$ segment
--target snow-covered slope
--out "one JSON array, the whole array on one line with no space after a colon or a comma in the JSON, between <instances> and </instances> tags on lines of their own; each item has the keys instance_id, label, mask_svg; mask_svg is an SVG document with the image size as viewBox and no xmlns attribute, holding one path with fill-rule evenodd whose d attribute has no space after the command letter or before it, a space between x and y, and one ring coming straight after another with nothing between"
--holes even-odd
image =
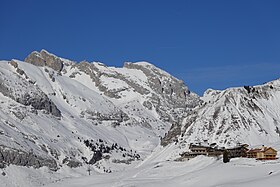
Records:
<instances>
[{"instance_id":1,"label":"snow-covered slope","mask_svg":"<svg viewBox=\"0 0 280 187\"><path fill-rule=\"evenodd\" d=\"M165 134L176 119L182 117L182 112L186 107L190 110L200 102L199 97L188 90L184 83L165 72L146 62L132 63L126 63L123 68L108 67L103 64L95 62L91 63L85 62L75 63L42 50L41 52L33 52L26 58L24 62L16 60L0 62L0 88L1 114L0 129L0 150L1 168L11 164L23 166L32 166L37 168L46 166L55 171L65 165L76 167L87 163L94 164L95 169L104 172L111 172L127 166L145 158L155 147L159 145L160 139Z\"/></svg>"},{"instance_id":2,"label":"snow-covered slope","mask_svg":"<svg viewBox=\"0 0 280 187\"><path fill-rule=\"evenodd\" d=\"M216 160L213 158L199 156L187 162L178 162L170 161L154 163L150 163L146 165L126 171L118 173L104 175L104 174L99 175L82 177L65 180L47 186L50 187L66 186L73 187L79 186L88 187L92 186L105 187L112 187L110 186L125 187L133 186L138 187L171 187L169 186L183 187L187 186L192 187L218 187L260 187L266 185L273 187L279 186L280 169L280 165L279 161L270 161L264 162L243 158L232 159L230 163L225 164L220 160Z\"/></svg>"}]
</instances>

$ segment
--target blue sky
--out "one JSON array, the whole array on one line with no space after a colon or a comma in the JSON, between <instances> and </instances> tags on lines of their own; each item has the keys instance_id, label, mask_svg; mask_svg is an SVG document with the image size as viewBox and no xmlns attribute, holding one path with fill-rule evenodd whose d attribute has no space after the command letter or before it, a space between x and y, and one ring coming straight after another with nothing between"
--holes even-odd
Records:
<instances>
[{"instance_id":1,"label":"blue sky","mask_svg":"<svg viewBox=\"0 0 280 187\"><path fill-rule=\"evenodd\" d=\"M122 66L125 61L148 61L163 69L182 80L195 92L201 95L207 88L224 89L228 87L260 84L280 77L279 69L280 59L280 1L238 0L230 1L206 0L178 1L162 0L143 0L139 1L125 0L85 0L81 1L67 0L42 0L38 1L24 0L0 0L0 59L8 60L14 58L23 60L31 51L45 49L57 55L77 61L85 60L92 61L100 61L108 65Z\"/></svg>"}]
</instances>

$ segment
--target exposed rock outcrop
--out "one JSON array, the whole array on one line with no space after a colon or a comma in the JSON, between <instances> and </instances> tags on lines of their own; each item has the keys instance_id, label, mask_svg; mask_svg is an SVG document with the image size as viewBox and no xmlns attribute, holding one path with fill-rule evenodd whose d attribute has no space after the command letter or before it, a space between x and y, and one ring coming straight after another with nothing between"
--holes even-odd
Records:
<instances>
[{"instance_id":1,"label":"exposed rock outcrop","mask_svg":"<svg viewBox=\"0 0 280 187\"><path fill-rule=\"evenodd\" d=\"M185 106L192 108L198 104L199 98L196 94L191 93L188 88L184 83L182 80L179 80L162 70L158 68L153 65L146 62L141 62L139 63L126 63L125 62L124 67L130 69L137 69L142 71L148 78L148 82L150 86L158 95L162 95L162 96L167 99L165 100L176 107L184 108Z\"/></svg>"},{"instance_id":2,"label":"exposed rock outcrop","mask_svg":"<svg viewBox=\"0 0 280 187\"><path fill-rule=\"evenodd\" d=\"M183 112L185 110L189 110L197 106L202 102L197 94L191 92L181 79L179 80L168 73L160 69L149 63L145 62L138 63L125 63L123 67L130 69L135 69L140 70L147 76L147 80L150 88L154 91L149 98L149 106L147 102L143 103L145 107L151 109L153 104L158 113L164 121L168 121L172 123L175 123L182 118ZM177 109L183 109L183 111L174 111ZM170 112L171 109L174 112ZM164 107L161 106L168 106Z\"/></svg>"},{"instance_id":3,"label":"exposed rock outcrop","mask_svg":"<svg viewBox=\"0 0 280 187\"><path fill-rule=\"evenodd\" d=\"M61 113L60 111L52 101L44 94L38 97L35 96L35 97L30 96L28 93L26 93L20 98L15 98L16 101L22 104L27 106L31 105L35 109L40 110L44 110L57 117L61 117Z\"/></svg>"},{"instance_id":4,"label":"exposed rock outcrop","mask_svg":"<svg viewBox=\"0 0 280 187\"><path fill-rule=\"evenodd\" d=\"M61 117L61 113L60 111L53 102L49 99L47 95L31 82L12 73L11 72L9 77L0 77L0 91L3 95L12 99L19 103L20 103L26 106L31 106L35 108L33 109L40 110L44 110L53 115L57 117Z\"/></svg>"},{"instance_id":5,"label":"exposed rock outcrop","mask_svg":"<svg viewBox=\"0 0 280 187\"><path fill-rule=\"evenodd\" d=\"M78 159L66 157L67 158L63 159L62 163L65 164L71 168L76 168L82 166L82 163L77 160Z\"/></svg>"},{"instance_id":6,"label":"exposed rock outcrop","mask_svg":"<svg viewBox=\"0 0 280 187\"><path fill-rule=\"evenodd\" d=\"M38 66L47 66L55 70L56 71L61 71L63 68L63 61L58 57L50 53L45 50L41 50L40 52L34 51L29 55L27 57L24 61L32 64Z\"/></svg>"},{"instance_id":7,"label":"exposed rock outcrop","mask_svg":"<svg viewBox=\"0 0 280 187\"><path fill-rule=\"evenodd\" d=\"M91 63L84 61L80 63L75 65L74 67L77 67L80 71L84 72L90 76L95 84L99 89L100 91L104 92L105 95L111 98L115 98L117 99L121 97L117 94L120 92L125 91L122 89L116 89L114 90L110 89L102 84L101 79L100 81L102 75L103 76L109 78L114 78L122 81L129 85L132 88L137 92L143 95L151 93L146 89L142 86L134 82L127 78L122 74L119 73L115 71L111 73L107 73L101 72L98 66L102 66L107 68L106 66L100 63Z\"/></svg>"},{"instance_id":8,"label":"exposed rock outcrop","mask_svg":"<svg viewBox=\"0 0 280 187\"><path fill-rule=\"evenodd\" d=\"M44 158L40 156L38 156L31 152L27 152L8 147L1 145L0 146L0 167L4 167L7 165L12 164L20 166L26 166L30 167L39 168L43 166L45 166L52 170L56 171L58 169L57 164L55 160L51 158Z\"/></svg>"}]
</instances>

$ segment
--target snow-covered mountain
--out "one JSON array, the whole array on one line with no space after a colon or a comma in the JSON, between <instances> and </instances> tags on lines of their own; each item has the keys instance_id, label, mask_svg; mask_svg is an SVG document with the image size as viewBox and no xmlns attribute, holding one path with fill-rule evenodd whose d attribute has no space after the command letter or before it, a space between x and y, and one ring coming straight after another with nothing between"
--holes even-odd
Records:
<instances>
[{"instance_id":1,"label":"snow-covered mountain","mask_svg":"<svg viewBox=\"0 0 280 187\"><path fill-rule=\"evenodd\" d=\"M215 143L221 146L229 147L234 146L238 143L246 143L252 146L263 144L270 145L280 141L280 79L258 86L247 86L220 91L208 89L202 98L190 91L183 81L179 80L168 73L147 62L126 63L120 68L107 66L98 62L81 62L77 63L42 50L38 52L32 52L24 61L14 60L0 62L0 168L20 166L31 166L35 168L48 167L48 171L42 170L44 174L55 171L68 171L65 167L77 168L87 168L89 164L95 172L109 173L143 165L168 160L173 160L179 157L179 153L187 150L190 143ZM7 185L11 185L11 180L6 177ZM51 182L47 181L38 180L43 184ZM32 170L32 176L36 176Z\"/></svg>"},{"instance_id":2,"label":"snow-covered mountain","mask_svg":"<svg viewBox=\"0 0 280 187\"><path fill-rule=\"evenodd\" d=\"M231 147L241 143L245 143L251 146L264 144L269 145L280 141L280 79L256 86L247 86L235 88L231 88L221 91L208 89L201 98L204 102L191 111L186 112L186 116L180 124L173 125L166 136L162 139L162 144L174 144L175 155L187 149L190 143L206 143L210 144L215 143L220 146Z\"/></svg>"},{"instance_id":3,"label":"snow-covered mountain","mask_svg":"<svg viewBox=\"0 0 280 187\"><path fill-rule=\"evenodd\" d=\"M93 62L94 63L84 62L76 63L56 56L42 49L42 52L33 52L26 58L24 62L16 60L6 61L0 61L0 98L1 102L0 141L0 158L2 167L9 164L38 167L47 166L55 171L65 164L72 167L80 166L84 163L94 164L98 161L103 163L101 172L111 172L115 168L109 164L128 163L145 158L158 144L173 122L182 117L184 111L193 109L200 101L199 97L188 90L184 83L162 70L146 62L126 63L123 68L108 67L101 63Z\"/></svg>"}]
</instances>

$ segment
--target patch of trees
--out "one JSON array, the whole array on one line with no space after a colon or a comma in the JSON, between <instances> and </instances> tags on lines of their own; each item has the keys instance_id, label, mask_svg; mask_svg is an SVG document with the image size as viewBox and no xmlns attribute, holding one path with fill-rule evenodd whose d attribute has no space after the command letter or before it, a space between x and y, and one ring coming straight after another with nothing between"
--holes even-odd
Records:
<instances>
[{"instance_id":1,"label":"patch of trees","mask_svg":"<svg viewBox=\"0 0 280 187\"><path fill-rule=\"evenodd\" d=\"M133 150L131 150L129 151L116 143L114 143L110 145L105 141L101 139L98 139L95 143L94 140L84 140L84 142L85 146L89 148L93 153L93 154L92 158L88 161L87 162L87 158L83 157L81 158L88 164L94 164L100 160L104 157L109 156L107 155L104 156L104 154L111 154L113 150L114 151L118 152L124 157L128 157L131 159L135 160L139 160L140 159L140 155L135 152L135 150L133 154Z\"/></svg>"},{"instance_id":2,"label":"patch of trees","mask_svg":"<svg viewBox=\"0 0 280 187\"><path fill-rule=\"evenodd\" d=\"M251 93L255 92L256 89L252 86L244 86L244 88L248 91L246 92Z\"/></svg>"},{"instance_id":3,"label":"patch of trees","mask_svg":"<svg viewBox=\"0 0 280 187\"><path fill-rule=\"evenodd\" d=\"M224 150L223 155L223 162L226 163L230 161L229 154L230 153L226 150Z\"/></svg>"}]
</instances>

